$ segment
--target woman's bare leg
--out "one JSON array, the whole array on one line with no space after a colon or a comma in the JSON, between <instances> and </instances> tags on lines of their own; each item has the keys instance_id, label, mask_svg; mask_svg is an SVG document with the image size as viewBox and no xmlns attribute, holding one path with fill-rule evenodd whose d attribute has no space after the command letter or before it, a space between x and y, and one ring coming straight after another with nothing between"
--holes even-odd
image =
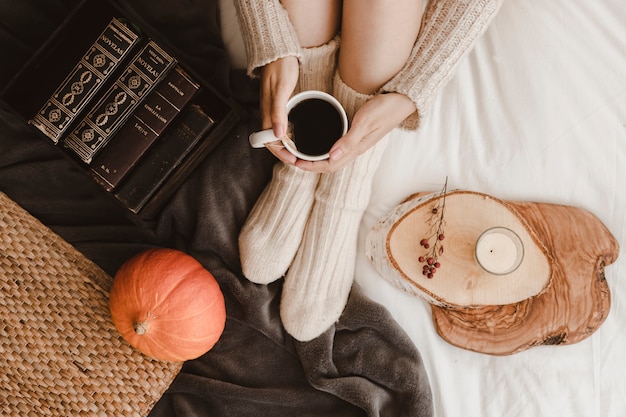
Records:
<instances>
[{"instance_id":1,"label":"woman's bare leg","mask_svg":"<svg viewBox=\"0 0 626 417\"><path fill-rule=\"evenodd\" d=\"M339 73L344 82L358 92L369 94L374 93L403 67L411 52L419 31L423 9L422 0L344 0L341 29L341 48L339 56Z\"/></svg>"},{"instance_id":2,"label":"woman's bare leg","mask_svg":"<svg viewBox=\"0 0 626 417\"><path fill-rule=\"evenodd\" d=\"M341 17L341 0L281 0L282 3L289 15L290 20L295 29L302 47L313 47L323 45L332 39L338 33Z\"/></svg>"},{"instance_id":3,"label":"woman's bare leg","mask_svg":"<svg viewBox=\"0 0 626 417\"><path fill-rule=\"evenodd\" d=\"M340 316L344 309L353 282L358 233L363 213L369 202L373 178L385 149L388 138L384 138L341 170L321 175L315 191L315 201L305 228L302 242L285 278L281 301L281 319L287 331L297 339L304 341L313 339L329 328ZM334 94L344 106L347 113L353 115L380 87L400 70L409 56L419 31L422 11L421 0L344 0L339 56L339 74L335 79Z\"/></svg>"}]
</instances>

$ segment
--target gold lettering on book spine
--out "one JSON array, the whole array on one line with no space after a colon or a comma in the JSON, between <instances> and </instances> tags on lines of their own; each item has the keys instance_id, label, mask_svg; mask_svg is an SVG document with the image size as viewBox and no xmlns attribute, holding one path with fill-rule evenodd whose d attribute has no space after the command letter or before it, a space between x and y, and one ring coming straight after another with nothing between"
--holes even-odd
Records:
<instances>
[{"instance_id":1,"label":"gold lettering on book spine","mask_svg":"<svg viewBox=\"0 0 626 417\"><path fill-rule=\"evenodd\" d=\"M58 87L53 94L29 122L35 126L56 143L60 140L74 118L82 111L99 90L105 84L105 80L114 73L116 67L122 62L124 57L133 51L133 47L141 36L128 26L114 17L100 34L90 48Z\"/></svg>"},{"instance_id":2,"label":"gold lettering on book spine","mask_svg":"<svg viewBox=\"0 0 626 417\"><path fill-rule=\"evenodd\" d=\"M102 35L101 40L106 44L112 48L120 57L124 54L125 50L125 49L122 48L118 46L118 45L105 35Z\"/></svg>"},{"instance_id":3,"label":"gold lettering on book spine","mask_svg":"<svg viewBox=\"0 0 626 417\"><path fill-rule=\"evenodd\" d=\"M158 78L159 74L159 72L154 68L144 59L140 57L137 59L137 63L142 67L150 74L154 77L154 79ZM152 51L148 51L153 55Z\"/></svg>"}]
</instances>

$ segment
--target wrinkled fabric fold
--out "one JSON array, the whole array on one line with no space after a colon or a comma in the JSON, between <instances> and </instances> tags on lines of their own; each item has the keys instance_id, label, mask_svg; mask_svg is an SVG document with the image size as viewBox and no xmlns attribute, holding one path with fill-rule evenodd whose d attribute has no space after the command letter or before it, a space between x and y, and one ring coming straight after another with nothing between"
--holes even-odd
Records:
<instances>
[{"instance_id":1,"label":"wrinkled fabric fold","mask_svg":"<svg viewBox=\"0 0 626 417\"><path fill-rule=\"evenodd\" d=\"M141 250L157 246L175 247L193 255L216 277L225 296L228 318L223 336L211 351L196 360L187 362L178 376L151 412L150 416L222 416L245 415L268 416L289 415L312 416L428 416L432 406L425 368L415 347L386 310L365 298L358 287L353 288L346 310L335 327L315 342L298 344L283 330L279 315L281 281L266 286L252 284L242 276L237 243L238 233L254 203L269 180L275 159L269 153L251 149L246 143L249 132L259 128L257 85L240 83L230 88L236 74L228 69L215 15L218 1L186 2L182 9L178 3L134 1L119 2L124 10L149 19L150 26L162 32L197 71L222 91L230 93L248 109L250 117L234 129L222 143L181 186L151 227L142 227L132 223L121 208L96 184L24 121L18 120L6 105L0 106L0 189L105 270L112 275L124 261ZM0 14L1 23L8 19L27 30L32 23L28 14ZM19 46L2 44L0 55L2 63L12 58L6 55ZM375 355L376 361L362 361L360 355Z\"/></svg>"}]
</instances>

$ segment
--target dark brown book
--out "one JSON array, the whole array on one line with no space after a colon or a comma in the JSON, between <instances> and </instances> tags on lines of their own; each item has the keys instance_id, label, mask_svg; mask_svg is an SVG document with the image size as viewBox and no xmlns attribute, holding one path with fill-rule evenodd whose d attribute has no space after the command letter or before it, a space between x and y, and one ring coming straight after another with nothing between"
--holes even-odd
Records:
<instances>
[{"instance_id":1,"label":"dark brown book","mask_svg":"<svg viewBox=\"0 0 626 417\"><path fill-rule=\"evenodd\" d=\"M115 197L134 213L139 213L142 209L176 171L190 153L215 125L215 121L197 104L188 105L163 134L146 153L131 173L115 192Z\"/></svg>"},{"instance_id":2,"label":"dark brown book","mask_svg":"<svg viewBox=\"0 0 626 417\"><path fill-rule=\"evenodd\" d=\"M116 69L121 65L125 57L131 53L141 37L134 30L114 17L102 32L45 104L29 122L51 139L54 143L58 142L72 123L89 104L98 92L115 73Z\"/></svg>"},{"instance_id":3,"label":"dark brown book","mask_svg":"<svg viewBox=\"0 0 626 417\"><path fill-rule=\"evenodd\" d=\"M104 81L97 91L69 124L59 140L57 148L61 154L71 160L77 170L91 177L91 166L81 161L73 151L63 145L68 136L73 132L127 70L130 63L138 57L138 52L152 39L166 52L175 49L168 39L158 32L127 7L120 7L119 2L80 0L52 33L0 92L0 98L17 117L24 122L32 120L42 109L61 86L67 87L81 81L80 74L74 72L75 66L86 56L94 63L95 55L90 55L95 42L115 17L135 33L141 33L141 38ZM130 219L145 227L154 220L164 205L185 180L218 144L228 137L233 128L246 117L246 112L234 99L226 97L198 74L183 60L179 63L202 87L185 108L198 104L195 113L201 115L200 108L206 114L195 121L202 126L193 127L193 121L188 119L188 126L179 125L178 134L172 134L163 146L157 146L164 136L160 136L144 156L112 192L102 191L110 198L123 206ZM88 134L79 138L87 144L97 146L97 138ZM126 208L119 200L126 195L134 206ZM105 125L114 119L115 115L104 114L101 121ZM109 110L113 112L116 106L124 104L111 100ZM183 113L181 112L166 130L170 130ZM83 85L74 85L73 93L77 93ZM165 144L171 147L172 153L164 152ZM47 137L41 133L42 140L53 142ZM147 182L142 181L144 176L152 179ZM76 95L71 105L78 103ZM150 162L142 166L143 158ZM153 148L161 150L153 153Z\"/></svg>"},{"instance_id":4,"label":"dark brown book","mask_svg":"<svg viewBox=\"0 0 626 417\"><path fill-rule=\"evenodd\" d=\"M153 88L157 85L176 63L176 60L153 41L149 41L146 45L135 57L117 80L107 91L103 97L64 141L64 145L73 152L84 162L90 164L93 158L107 143L132 114Z\"/></svg>"},{"instance_id":5,"label":"dark brown book","mask_svg":"<svg viewBox=\"0 0 626 417\"><path fill-rule=\"evenodd\" d=\"M176 66L154 89L136 110L131 117L110 140L94 158L91 164L91 172L95 179L108 191L112 191L130 172L145 153L178 115L184 107L198 91L200 87L182 68Z\"/></svg>"}]
</instances>

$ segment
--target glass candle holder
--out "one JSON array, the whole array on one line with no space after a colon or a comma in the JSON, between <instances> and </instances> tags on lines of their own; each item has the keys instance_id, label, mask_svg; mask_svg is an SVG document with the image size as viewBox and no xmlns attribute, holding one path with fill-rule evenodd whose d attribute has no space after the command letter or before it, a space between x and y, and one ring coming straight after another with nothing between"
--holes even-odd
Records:
<instances>
[{"instance_id":1,"label":"glass candle holder","mask_svg":"<svg viewBox=\"0 0 626 417\"><path fill-rule=\"evenodd\" d=\"M475 248L475 257L479 264L486 272L496 275L505 275L513 272L519 267L523 259L524 253L524 246L519 236L509 228L503 227L494 227L484 231L477 240Z\"/></svg>"}]
</instances>

